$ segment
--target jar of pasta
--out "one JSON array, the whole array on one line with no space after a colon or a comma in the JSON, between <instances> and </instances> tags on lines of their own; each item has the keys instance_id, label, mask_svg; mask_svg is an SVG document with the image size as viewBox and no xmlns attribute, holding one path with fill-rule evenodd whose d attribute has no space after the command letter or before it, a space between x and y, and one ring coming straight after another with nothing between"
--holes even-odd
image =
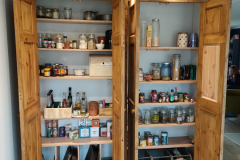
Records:
<instances>
[{"instance_id":1,"label":"jar of pasta","mask_svg":"<svg viewBox=\"0 0 240 160\"><path fill-rule=\"evenodd\" d=\"M173 56L173 60L172 75L172 80L180 80L180 73L181 59L181 55L179 54L174 54Z\"/></svg>"},{"instance_id":2,"label":"jar of pasta","mask_svg":"<svg viewBox=\"0 0 240 160\"><path fill-rule=\"evenodd\" d=\"M152 73L152 79L155 80L160 80L161 76L160 75L160 70L159 63L153 63L151 64L152 66L150 70L151 75Z\"/></svg>"}]
</instances>

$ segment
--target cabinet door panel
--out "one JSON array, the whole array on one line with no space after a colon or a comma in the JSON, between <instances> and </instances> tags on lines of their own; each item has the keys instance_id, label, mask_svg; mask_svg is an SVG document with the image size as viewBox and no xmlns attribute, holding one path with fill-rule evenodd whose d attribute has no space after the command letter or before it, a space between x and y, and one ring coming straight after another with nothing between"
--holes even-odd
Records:
<instances>
[{"instance_id":1,"label":"cabinet door panel","mask_svg":"<svg viewBox=\"0 0 240 160\"><path fill-rule=\"evenodd\" d=\"M231 0L208 0L210 1L201 4L201 19L200 23L199 46L198 74L197 89L197 96L196 117L194 159L198 160L205 159L217 160L222 159L223 153L224 120L225 113L226 91L227 72L230 28L231 12Z\"/></svg>"},{"instance_id":2,"label":"cabinet door panel","mask_svg":"<svg viewBox=\"0 0 240 160\"><path fill-rule=\"evenodd\" d=\"M15 32L16 48L17 60L18 82L19 100L20 122L21 134L21 138L22 160L29 159L41 160L42 158L41 130L41 121L39 83L39 73L38 54L38 50L36 12L36 7L35 0L14 0L14 12Z\"/></svg>"}]
</instances>

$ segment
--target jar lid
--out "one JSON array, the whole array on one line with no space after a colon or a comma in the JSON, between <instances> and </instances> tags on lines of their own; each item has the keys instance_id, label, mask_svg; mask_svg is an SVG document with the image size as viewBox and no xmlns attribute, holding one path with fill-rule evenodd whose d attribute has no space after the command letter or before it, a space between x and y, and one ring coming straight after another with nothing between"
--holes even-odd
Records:
<instances>
[{"instance_id":1,"label":"jar lid","mask_svg":"<svg viewBox=\"0 0 240 160\"><path fill-rule=\"evenodd\" d=\"M56 12L60 10L57 8L52 8L53 12Z\"/></svg>"},{"instance_id":2,"label":"jar lid","mask_svg":"<svg viewBox=\"0 0 240 160\"><path fill-rule=\"evenodd\" d=\"M152 92L156 92L156 90L151 90Z\"/></svg>"},{"instance_id":3,"label":"jar lid","mask_svg":"<svg viewBox=\"0 0 240 160\"><path fill-rule=\"evenodd\" d=\"M152 66L157 66L158 65L159 67L159 63L151 63Z\"/></svg>"},{"instance_id":4,"label":"jar lid","mask_svg":"<svg viewBox=\"0 0 240 160\"><path fill-rule=\"evenodd\" d=\"M170 65L170 63L168 62L163 62L162 65Z\"/></svg>"},{"instance_id":5,"label":"jar lid","mask_svg":"<svg viewBox=\"0 0 240 160\"><path fill-rule=\"evenodd\" d=\"M138 69L141 71L143 71L143 69L141 68Z\"/></svg>"},{"instance_id":6,"label":"jar lid","mask_svg":"<svg viewBox=\"0 0 240 160\"><path fill-rule=\"evenodd\" d=\"M95 38L95 34L91 34L90 33L89 38Z\"/></svg>"},{"instance_id":7,"label":"jar lid","mask_svg":"<svg viewBox=\"0 0 240 160\"><path fill-rule=\"evenodd\" d=\"M44 68L44 71L50 71L52 69L50 68Z\"/></svg>"},{"instance_id":8,"label":"jar lid","mask_svg":"<svg viewBox=\"0 0 240 160\"><path fill-rule=\"evenodd\" d=\"M37 6L38 9L43 9L45 7L43 6Z\"/></svg>"},{"instance_id":9,"label":"jar lid","mask_svg":"<svg viewBox=\"0 0 240 160\"><path fill-rule=\"evenodd\" d=\"M167 93L163 92L162 91L161 96L166 96L166 94Z\"/></svg>"},{"instance_id":10,"label":"jar lid","mask_svg":"<svg viewBox=\"0 0 240 160\"><path fill-rule=\"evenodd\" d=\"M77 40L73 40L73 42L77 42Z\"/></svg>"},{"instance_id":11,"label":"jar lid","mask_svg":"<svg viewBox=\"0 0 240 160\"><path fill-rule=\"evenodd\" d=\"M45 63L45 66L51 65L51 63Z\"/></svg>"},{"instance_id":12,"label":"jar lid","mask_svg":"<svg viewBox=\"0 0 240 160\"><path fill-rule=\"evenodd\" d=\"M173 57L181 57L181 54L174 54Z\"/></svg>"},{"instance_id":13,"label":"jar lid","mask_svg":"<svg viewBox=\"0 0 240 160\"><path fill-rule=\"evenodd\" d=\"M143 96L145 95L145 93L141 93L138 95Z\"/></svg>"},{"instance_id":14,"label":"jar lid","mask_svg":"<svg viewBox=\"0 0 240 160\"><path fill-rule=\"evenodd\" d=\"M74 41L70 40L68 41L71 43Z\"/></svg>"},{"instance_id":15,"label":"jar lid","mask_svg":"<svg viewBox=\"0 0 240 160\"><path fill-rule=\"evenodd\" d=\"M159 22L159 19L155 18L156 19L152 19L152 21Z\"/></svg>"},{"instance_id":16,"label":"jar lid","mask_svg":"<svg viewBox=\"0 0 240 160\"><path fill-rule=\"evenodd\" d=\"M73 8L69 7L64 7L64 10L71 10Z\"/></svg>"},{"instance_id":17,"label":"jar lid","mask_svg":"<svg viewBox=\"0 0 240 160\"><path fill-rule=\"evenodd\" d=\"M52 9L50 8L46 8L46 11L52 11Z\"/></svg>"}]
</instances>

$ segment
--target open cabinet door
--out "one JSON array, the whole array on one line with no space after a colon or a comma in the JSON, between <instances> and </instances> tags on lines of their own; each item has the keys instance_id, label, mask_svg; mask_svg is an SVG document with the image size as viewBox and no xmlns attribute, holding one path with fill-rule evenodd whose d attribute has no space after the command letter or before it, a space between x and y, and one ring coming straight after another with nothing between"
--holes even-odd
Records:
<instances>
[{"instance_id":1,"label":"open cabinet door","mask_svg":"<svg viewBox=\"0 0 240 160\"><path fill-rule=\"evenodd\" d=\"M228 59L231 13L231 0L209 0L209 1L201 4L201 13L199 41L199 53L198 66L197 89L196 123L195 132L195 137L194 160L217 160L222 159L223 155L224 126L225 116L226 87L227 75Z\"/></svg>"},{"instance_id":2,"label":"open cabinet door","mask_svg":"<svg viewBox=\"0 0 240 160\"><path fill-rule=\"evenodd\" d=\"M40 108L39 77L38 50L36 12L35 0L13 0L14 10L15 34L16 45L18 84L19 103L20 119L21 140L22 160L41 160L42 158L41 130L41 115Z\"/></svg>"},{"instance_id":3,"label":"open cabinet door","mask_svg":"<svg viewBox=\"0 0 240 160\"><path fill-rule=\"evenodd\" d=\"M125 61L125 0L113 0L112 3L112 44L113 44L112 55L113 68L112 75L112 82L113 112L113 153L112 151L113 156L113 160L122 160L126 159L127 152L126 143L126 124L125 103L126 99L125 82L126 75L125 68L126 70Z\"/></svg>"},{"instance_id":4,"label":"open cabinet door","mask_svg":"<svg viewBox=\"0 0 240 160\"><path fill-rule=\"evenodd\" d=\"M140 33L139 27L140 23L140 0L131 0L129 3L129 18L130 16L129 25L129 60L128 67L129 65L128 72L128 133L129 137L128 142L128 160L137 160L138 158L138 109L139 97L138 99L139 93L139 61Z\"/></svg>"}]
</instances>

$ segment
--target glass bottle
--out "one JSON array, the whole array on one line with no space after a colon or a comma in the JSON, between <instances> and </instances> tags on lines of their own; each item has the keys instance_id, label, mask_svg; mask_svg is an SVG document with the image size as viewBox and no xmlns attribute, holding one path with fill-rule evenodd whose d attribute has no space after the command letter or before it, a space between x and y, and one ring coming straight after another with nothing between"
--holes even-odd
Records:
<instances>
[{"instance_id":1,"label":"glass bottle","mask_svg":"<svg viewBox=\"0 0 240 160\"><path fill-rule=\"evenodd\" d=\"M159 63L153 63L151 64L152 66L150 70L151 75L152 73L152 79L155 80L160 80L161 76L160 78L160 70Z\"/></svg>"},{"instance_id":2,"label":"glass bottle","mask_svg":"<svg viewBox=\"0 0 240 160\"><path fill-rule=\"evenodd\" d=\"M178 102L178 96L177 87L175 87L174 98L174 102Z\"/></svg>"},{"instance_id":3,"label":"glass bottle","mask_svg":"<svg viewBox=\"0 0 240 160\"><path fill-rule=\"evenodd\" d=\"M146 36L147 26L147 22L145 21L140 21L140 47L145 47L146 45Z\"/></svg>"},{"instance_id":4,"label":"glass bottle","mask_svg":"<svg viewBox=\"0 0 240 160\"><path fill-rule=\"evenodd\" d=\"M71 108L69 100L67 100L67 108Z\"/></svg>"},{"instance_id":5,"label":"glass bottle","mask_svg":"<svg viewBox=\"0 0 240 160\"><path fill-rule=\"evenodd\" d=\"M69 46L69 42L67 40L64 44L64 49L70 49Z\"/></svg>"},{"instance_id":6,"label":"glass bottle","mask_svg":"<svg viewBox=\"0 0 240 160\"><path fill-rule=\"evenodd\" d=\"M156 19L152 19L152 47L159 47L159 42L160 30L160 26L159 19L155 18Z\"/></svg>"},{"instance_id":7,"label":"glass bottle","mask_svg":"<svg viewBox=\"0 0 240 160\"><path fill-rule=\"evenodd\" d=\"M153 113L151 117L151 123L155 124L158 123L159 123L159 117L158 110L155 108L153 111Z\"/></svg>"},{"instance_id":8,"label":"glass bottle","mask_svg":"<svg viewBox=\"0 0 240 160\"><path fill-rule=\"evenodd\" d=\"M81 109L81 102L80 95L79 91L77 91L75 104L75 108Z\"/></svg>"},{"instance_id":9,"label":"glass bottle","mask_svg":"<svg viewBox=\"0 0 240 160\"><path fill-rule=\"evenodd\" d=\"M139 110L138 115L138 124L142 124L142 112L143 111Z\"/></svg>"},{"instance_id":10,"label":"glass bottle","mask_svg":"<svg viewBox=\"0 0 240 160\"><path fill-rule=\"evenodd\" d=\"M63 92L63 99L62 97L63 104L62 108L67 108L67 105L66 94L67 93Z\"/></svg>"},{"instance_id":11,"label":"glass bottle","mask_svg":"<svg viewBox=\"0 0 240 160\"><path fill-rule=\"evenodd\" d=\"M174 101L174 91L175 90L171 89L170 98L170 102L173 103Z\"/></svg>"},{"instance_id":12,"label":"glass bottle","mask_svg":"<svg viewBox=\"0 0 240 160\"><path fill-rule=\"evenodd\" d=\"M145 125L146 124L150 124L151 121L150 112L151 111L147 110L145 111L144 120Z\"/></svg>"},{"instance_id":13,"label":"glass bottle","mask_svg":"<svg viewBox=\"0 0 240 160\"><path fill-rule=\"evenodd\" d=\"M170 63L166 62L165 62L163 64L162 62L161 69L161 80L170 80L171 78L171 68Z\"/></svg>"},{"instance_id":14,"label":"glass bottle","mask_svg":"<svg viewBox=\"0 0 240 160\"><path fill-rule=\"evenodd\" d=\"M171 123L176 123L176 116L175 111L172 107L169 111L168 116L168 122Z\"/></svg>"},{"instance_id":15,"label":"glass bottle","mask_svg":"<svg viewBox=\"0 0 240 160\"><path fill-rule=\"evenodd\" d=\"M181 62L180 58L181 60L181 55L179 54L174 54L173 56L173 60L172 75L172 80L179 80L180 78L180 72Z\"/></svg>"},{"instance_id":16,"label":"glass bottle","mask_svg":"<svg viewBox=\"0 0 240 160\"><path fill-rule=\"evenodd\" d=\"M187 118L187 122L194 122L194 116L193 111L190 107L188 110L187 116L186 120Z\"/></svg>"},{"instance_id":17,"label":"glass bottle","mask_svg":"<svg viewBox=\"0 0 240 160\"><path fill-rule=\"evenodd\" d=\"M71 107L72 103L72 98L71 91L71 87L69 87L68 102L69 101Z\"/></svg>"},{"instance_id":18,"label":"glass bottle","mask_svg":"<svg viewBox=\"0 0 240 160\"><path fill-rule=\"evenodd\" d=\"M94 34L90 34L88 38L88 49L96 49L96 44L95 35Z\"/></svg>"},{"instance_id":19,"label":"glass bottle","mask_svg":"<svg viewBox=\"0 0 240 160\"><path fill-rule=\"evenodd\" d=\"M85 92L82 93L81 102L81 110L80 110L81 112L81 116L86 116L87 108L87 99L85 95Z\"/></svg>"},{"instance_id":20,"label":"glass bottle","mask_svg":"<svg viewBox=\"0 0 240 160\"><path fill-rule=\"evenodd\" d=\"M72 19L72 8L68 7L64 7L64 19Z\"/></svg>"}]
</instances>

